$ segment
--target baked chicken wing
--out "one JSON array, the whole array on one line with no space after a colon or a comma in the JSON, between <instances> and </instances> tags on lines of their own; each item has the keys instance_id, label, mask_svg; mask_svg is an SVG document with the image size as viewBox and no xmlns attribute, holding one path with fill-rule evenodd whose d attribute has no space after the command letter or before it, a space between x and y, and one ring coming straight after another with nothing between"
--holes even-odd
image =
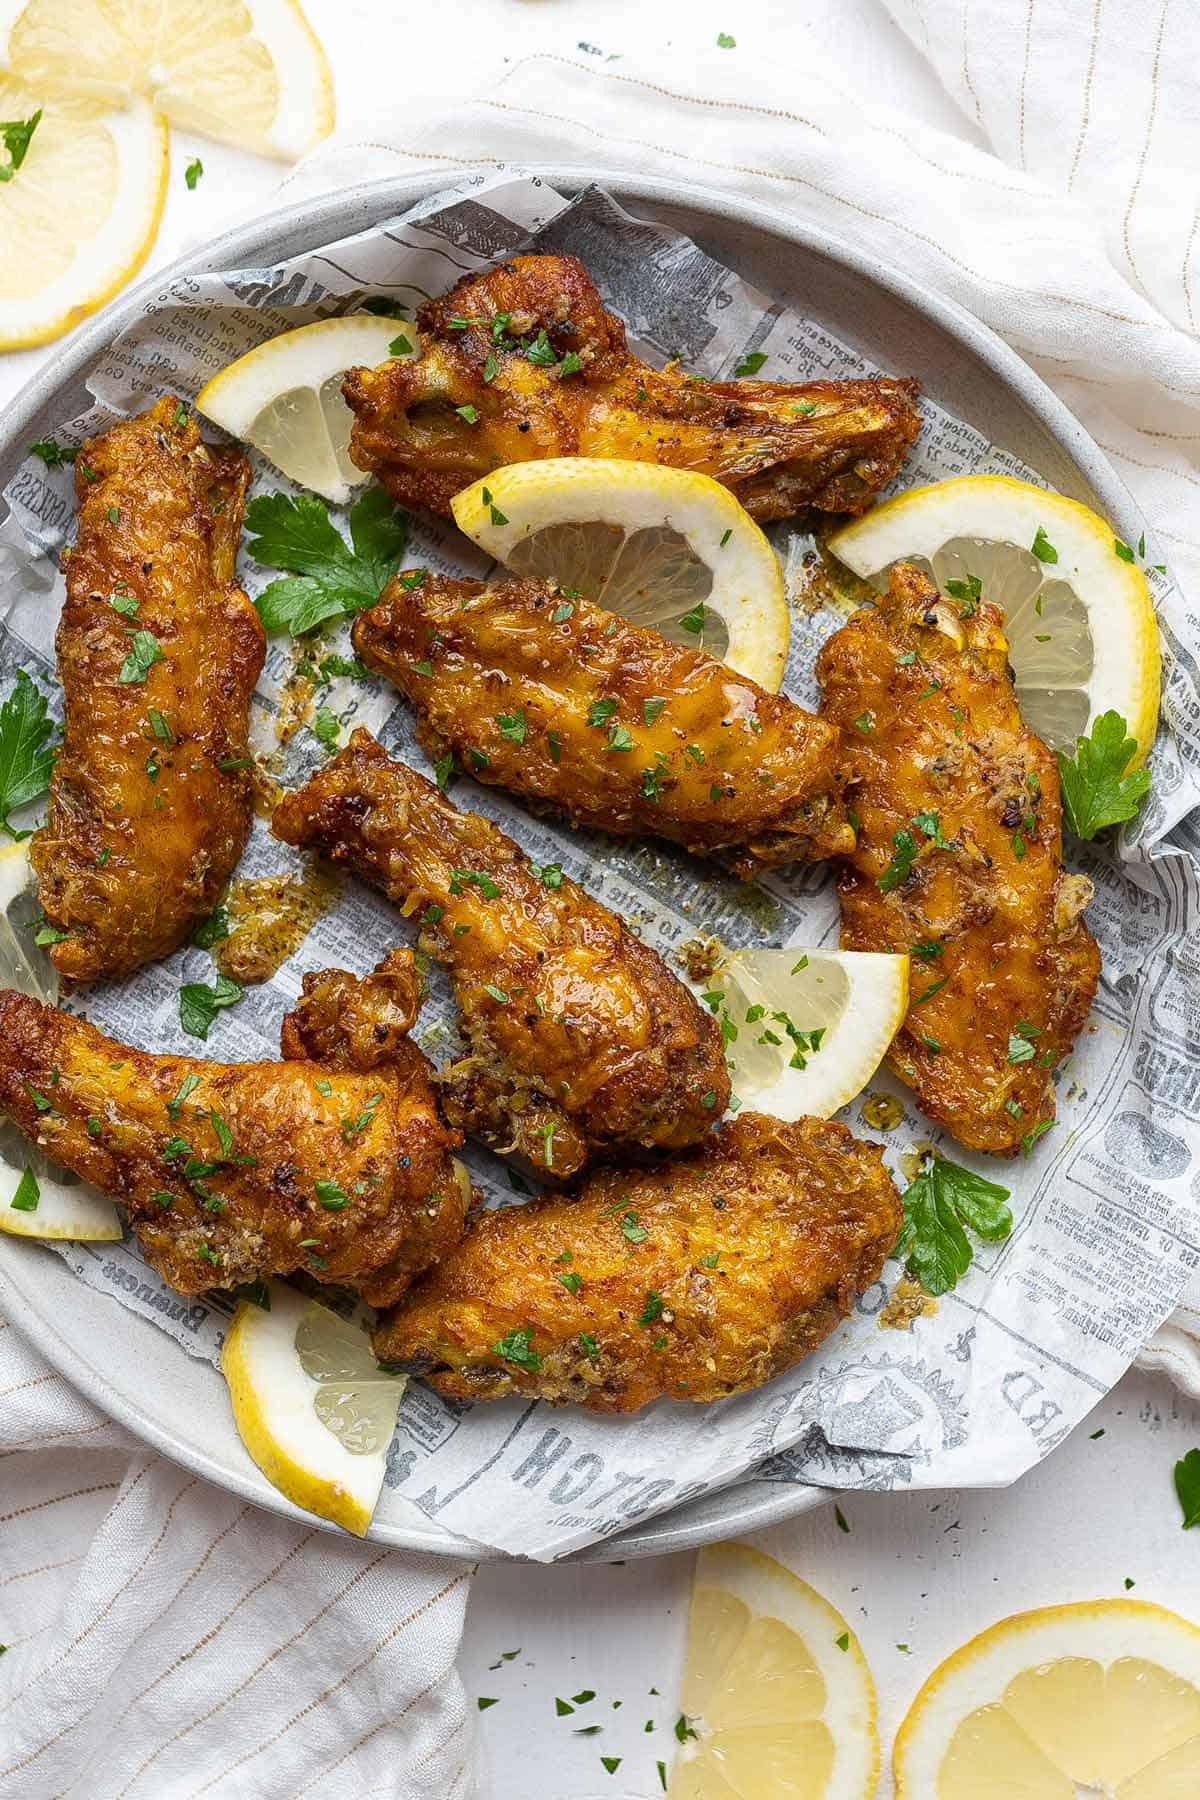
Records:
<instances>
[{"instance_id":1,"label":"baked chicken wing","mask_svg":"<svg viewBox=\"0 0 1200 1800\"><path fill-rule=\"evenodd\" d=\"M654 462L706 473L731 488L751 516L763 522L811 505L832 512L859 513L898 470L919 429L918 382L884 377L794 384L751 381L711 382L688 377L674 364L659 372L628 352L623 323L607 310L582 265L572 256L528 255L467 278L418 310L419 353L415 359L393 359L374 370L351 369L342 390L356 416L351 446L353 461L378 477L399 502L447 513L454 494L500 465L533 459L579 455Z\"/></svg>"},{"instance_id":2,"label":"baked chicken wing","mask_svg":"<svg viewBox=\"0 0 1200 1800\"><path fill-rule=\"evenodd\" d=\"M231 1064L145 1053L109 1038L89 1023L16 991L0 991L0 1108L55 1162L93 1183L125 1209L147 1259L172 1287L186 1294L304 1269L318 1281L351 1285L375 1306L393 1303L414 1276L447 1251L462 1233L465 1195L451 1152L462 1138L442 1122L426 1061L415 1044L391 1031L396 986L411 980L400 951L361 985L356 1000L360 1017L377 1008L387 1054L361 1067L355 1029L339 1044L328 1012L331 981L344 1002L351 978L336 971L305 979L305 995L285 1030L292 1061ZM303 1060L316 1048L325 1061Z\"/></svg>"},{"instance_id":3,"label":"baked chicken wing","mask_svg":"<svg viewBox=\"0 0 1200 1800\"><path fill-rule=\"evenodd\" d=\"M551 866L539 870L492 822L460 810L419 774L393 759L361 728L344 749L275 809L273 829L285 842L323 852L382 889L406 914L420 916L422 947L447 968L461 1015L468 1053L441 1073L443 1101L451 1121L560 1180L575 1172L593 1151L620 1145L675 1149L699 1141L727 1107L729 1083L718 1026L653 950L639 941L617 917Z\"/></svg>"},{"instance_id":4,"label":"baked chicken wing","mask_svg":"<svg viewBox=\"0 0 1200 1800\"><path fill-rule=\"evenodd\" d=\"M51 781L48 820L30 846L40 899L50 923L67 934L48 953L68 984L119 976L173 951L214 907L244 847L253 812L247 744L249 702L264 660L265 637L253 605L232 578L250 467L239 451L208 448L182 404L165 397L149 411L84 444L74 466L80 513L77 543L67 558L66 597L55 644L65 697L65 731Z\"/></svg>"},{"instance_id":5,"label":"baked chicken wing","mask_svg":"<svg viewBox=\"0 0 1200 1800\"><path fill-rule=\"evenodd\" d=\"M923 1110L969 1148L1010 1155L1055 1119L1053 1071L1085 1022L1098 979L1099 951L1081 916L1093 890L1086 878L1062 870L1060 783L1053 754L1022 722L1008 666L1001 614L994 606L947 600L916 566L896 565L887 596L859 611L823 646L817 661L823 716L842 727L853 756L847 799L859 819L858 846L839 879L843 946L857 950L911 952L913 968L909 1014L888 1055L892 1068L913 1087Z\"/></svg>"},{"instance_id":6,"label":"baked chicken wing","mask_svg":"<svg viewBox=\"0 0 1200 1800\"><path fill-rule=\"evenodd\" d=\"M478 1215L458 1248L377 1327L374 1342L379 1358L411 1365L444 1394L480 1400L518 1394L610 1412L631 1412L661 1396L709 1402L764 1383L816 1348L878 1276L900 1230L901 1205L878 1148L855 1140L843 1125L805 1117L791 1124L747 1113L698 1148L654 1169L607 1168L589 1175L575 1193Z\"/></svg>"},{"instance_id":7,"label":"baked chicken wing","mask_svg":"<svg viewBox=\"0 0 1200 1800\"><path fill-rule=\"evenodd\" d=\"M624 834L658 835L723 860L744 877L767 865L824 858L854 848L854 834L839 800L844 774L841 733L702 652L676 645L589 602L534 580L508 580L493 584L428 575L414 586L393 579L376 606L356 619L352 638L359 657L394 681L419 713L421 741L433 757L453 749L460 766L477 777L557 808L574 822Z\"/></svg>"}]
</instances>

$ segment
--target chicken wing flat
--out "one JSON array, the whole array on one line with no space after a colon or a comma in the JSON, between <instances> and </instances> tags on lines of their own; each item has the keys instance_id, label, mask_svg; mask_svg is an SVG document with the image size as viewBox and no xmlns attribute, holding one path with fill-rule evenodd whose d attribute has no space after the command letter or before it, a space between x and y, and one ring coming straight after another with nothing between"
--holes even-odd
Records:
<instances>
[{"instance_id":1,"label":"chicken wing flat","mask_svg":"<svg viewBox=\"0 0 1200 1800\"><path fill-rule=\"evenodd\" d=\"M710 1402L761 1384L795 1364L823 1340L880 1272L901 1227L900 1200L877 1148L855 1140L843 1125L805 1117L791 1124L746 1113L704 1145L659 1168L597 1170L572 1194L478 1215L457 1249L380 1324L373 1340L380 1359L411 1364L445 1395L483 1400L517 1393L605 1412L632 1412L660 1396Z\"/></svg>"},{"instance_id":2,"label":"chicken wing flat","mask_svg":"<svg viewBox=\"0 0 1200 1800\"><path fill-rule=\"evenodd\" d=\"M66 703L64 740L52 775L47 823L30 846L40 899L50 923L68 934L48 951L60 975L68 984L119 976L173 951L212 909L242 852L253 813L247 742L249 702L265 656L265 635L252 604L232 579L250 465L240 452L206 447L182 404L165 397L145 414L117 425L81 448L74 469L80 513L77 543L67 558L67 593L55 644Z\"/></svg>"},{"instance_id":3,"label":"chicken wing flat","mask_svg":"<svg viewBox=\"0 0 1200 1800\"><path fill-rule=\"evenodd\" d=\"M558 809L574 822L622 834L658 835L719 858L745 877L770 864L815 860L853 849L855 839L841 804L844 750L838 730L699 651L675 645L577 596L566 599L555 586L526 579L491 584L428 575L413 586L393 579L376 606L356 619L352 639L359 657L393 681L419 712L421 742L433 757L452 749L462 767L479 778Z\"/></svg>"},{"instance_id":4,"label":"chicken wing flat","mask_svg":"<svg viewBox=\"0 0 1200 1800\"><path fill-rule=\"evenodd\" d=\"M419 355L349 372L343 391L356 416L350 454L359 467L376 475L399 502L448 513L453 495L496 467L530 459L579 455L653 462L706 473L732 489L751 516L761 521L784 517L807 505L833 512L859 513L898 470L919 429L916 380L883 378L793 384L751 381L709 382L688 377L674 364L659 372L628 352L623 323L607 310L583 266L572 256L528 255L467 278L418 310Z\"/></svg>"},{"instance_id":5,"label":"chicken wing flat","mask_svg":"<svg viewBox=\"0 0 1200 1800\"><path fill-rule=\"evenodd\" d=\"M440 1076L447 1117L500 1150L518 1154L540 1171L565 1180L595 1151L619 1145L674 1149L701 1140L728 1104L729 1084L718 1026L653 950L639 941L618 918L551 866L539 870L492 822L460 810L417 772L393 759L361 728L344 749L275 809L273 829L285 842L323 852L382 889L406 914L421 916L421 946L448 969L469 1050Z\"/></svg>"},{"instance_id":6,"label":"chicken wing flat","mask_svg":"<svg viewBox=\"0 0 1200 1800\"><path fill-rule=\"evenodd\" d=\"M423 1054L408 1040L390 1041L387 1059L359 1072L350 1052L333 1045L332 1059L228 1064L146 1053L111 1039L85 1021L13 990L0 991L0 1107L53 1161L89 1180L125 1209L147 1259L173 1288L187 1294L304 1269L318 1281L351 1285L374 1305L393 1303L414 1276L454 1245L463 1229L464 1194L451 1153L462 1138L443 1124ZM305 1049L311 1025L324 1050L331 1048L320 988L327 975L306 979L306 996L289 1026L293 1050ZM386 1015L394 979L386 969L364 985L360 1008L373 1005L371 986Z\"/></svg>"},{"instance_id":7,"label":"chicken wing flat","mask_svg":"<svg viewBox=\"0 0 1200 1800\"><path fill-rule=\"evenodd\" d=\"M843 728L854 755L847 800L859 817L858 847L839 880L843 946L862 951L909 951L913 959L909 1013L889 1053L890 1066L914 1089L922 1109L967 1147L1005 1155L1032 1141L1056 1117L1053 1071L1085 1022L1099 975L1099 951L1081 916L1093 890L1086 878L1062 870L1060 781L1051 751L1023 724L1009 674L1001 613L992 605L949 601L914 565L896 565L887 597L859 611L823 647L817 659L823 715Z\"/></svg>"}]
</instances>

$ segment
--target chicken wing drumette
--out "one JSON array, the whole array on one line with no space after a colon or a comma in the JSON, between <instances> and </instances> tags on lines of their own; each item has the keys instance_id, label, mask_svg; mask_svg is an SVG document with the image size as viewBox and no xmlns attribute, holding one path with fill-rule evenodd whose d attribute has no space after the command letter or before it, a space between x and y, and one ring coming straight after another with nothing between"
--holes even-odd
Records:
<instances>
[{"instance_id":1,"label":"chicken wing drumette","mask_svg":"<svg viewBox=\"0 0 1200 1800\"><path fill-rule=\"evenodd\" d=\"M516 1152L546 1174L566 1179L595 1151L619 1145L674 1149L699 1141L725 1109L730 1090L718 1026L655 952L554 866L537 869L504 833L484 818L460 810L419 774L390 758L367 731L359 729L345 748L275 810L273 829L286 842L323 852L382 889L405 913L421 918L421 945L448 969L469 1051L441 1074L446 1116L499 1149Z\"/></svg>"},{"instance_id":2,"label":"chicken wing drumette","mask_svg":"<svg viewBox=\"0 0 1200 1800\"><path fill-rule=\"evenodd\" d=\"M206 447L184 405L168 398L82 446L74 466L80 514L77 542L67 559L66 598L55 642L66 702L64 740L53 771L47 824L33 837L31 856L46 917L66 936L48 951L59 973L70 984L118 976L171 953L213 908L244 847L253 811L247 740L250 699L264 660L265 637L254 607L232 578L250 466L240 451Z\"/></svg>"},{"instance_id":3,"label":"chicken wing drumette","mask_svg":"<svg viewBox=\"0 0 1200 1800\"><path fill-rule=\"evenodd\" d=\"M821 1342L879 1274L900 1230L901 1203L876 1147L856 1141L841 1124L804 1118L790 1124L747 1113L697 1149L655 1168L594 1171L572 1194L478 1215L460 1245L378 1325L374 1342L379 1358L409 1363L443 1394L476 1400L519 1394L611 1412L631 1412L661 1396L709 1402L761 1384L792 1366Z\"/></svg>"},{"instance_id":4,"label":"chicken wing drumette","mask_svg":"<svg viewBox=\"0 0 1200 1800\"><path fill-rule=\"evenodd\" d=\"M352 638L359 657L394 681L419 713L421 741L433 757L451 748L462 767L479 778L557 808L574 822L625 834L658 835L719 858L745 877L768 865L822 859L854 848L854 835L840 802L845 757L840 732L781 695L772 695L701 651L674 645L577 595L566 600L554 586L526 579L487 583L428 575L416 584L393 579L376 606L358 617Z\"/></svg>"},{"instance_id":5,"label":"chicken wing drumette","mask_svg":"<svg viewBox=\"0 0 1200 1800\"><path fill-rule=\"evenodd\" d=\"M0 991L0 1108L55 1162L89 1180L124 1208L147 1258L171 1286L188 1294L303 1269L319 1281L351 1285L374 1305L388 1305L462 1234L466 1186L450 1154L462 1137L443 1123L422 1052L395 1030L397 994L412 990L411 956L402 950L361 984L337 970L305 979L305 995L284 1029L289 1061L235 1064L149 1054L109 1038L86 1021L12 990ZM340 1038L334 1016L353 991L357 1022Z\"/></svg>"},{"instance_id":6,"label":"chicken wing drumette","mask_svg":"<svg viewBox=\"0 0 1200 1800\"><path fill-rule=\"evenodd\" d=\"M914 959L909 1012L887 1060L914 1089L922 1109L969 1148L1010 1155L1055 1118L1053 1071L1085 1022L1100 972L1099 950L1081 915L1093 891L1086 878L1062 870L1060 781L1052 752L1023 724L1007 665L1007 644L996 607L947 600L917 567L896 565L886 598L857 612L822 648L817 661L823 716L842 727L853 756L847 799L859 819L858 845L839 881L844 948L909 952Z\"/></svg>"},{"instance_id":7,"label":"chicken wing drumette","mask_svg":"<svg viewBox=\"0 0 1200 1800\"><path fill-rule=\"evenodd\" d=\"M919 429L918 382L885 377L794 384L751 381L711 382L688 377L674 364L656 371L628 351L623 323L607 310L583 266L572 256L527 255L464 280L418 310L419 355L349 372L343 391L356 416L351 447L353 461L378 477L399 502L448 513L452 495L498 466L531 459L580 455L653 462L700 471L729 486L754 519L770 521L809 505L833 512L859 513L898 470Z\"/></svg>"}]
</instances>

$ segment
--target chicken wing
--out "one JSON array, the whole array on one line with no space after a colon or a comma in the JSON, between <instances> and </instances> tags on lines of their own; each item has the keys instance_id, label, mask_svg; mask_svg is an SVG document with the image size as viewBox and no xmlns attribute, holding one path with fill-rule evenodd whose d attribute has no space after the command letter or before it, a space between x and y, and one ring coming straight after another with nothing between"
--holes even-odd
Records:
<instances>
[{"instance_id":1,"label":"chicken wing","mask_svg":"<svg viewBox=\"0 0 1200 1800\"><path fill-rule=\"evenodd\" d=\"M498 466L531 459L580 455L654 462L706 473L732 489L752 517L770 521L809 505L833 512L860 513L899 469L919 429L916 380L884 378L793 384L751 381L707 382L686 375L674 364L659 372L628 352L623 324L607 310L582 265L572 256L527 255L464 280L418 309L419 356L349 372L343 391L355 415L352 460L380 479L399 502L448 513L453 495Z\"/></svg>"},{"instance_id":2,"label":"chicken wing","mask_svg":"<svg viewBox=\"0 0 1200 1800\"><path fill-rule=\"evenodd\" d=\"M718 857L746 878L763 866L824 858L854 848L854 834L839 800L844 776L842 737L835 728L699 651L680 647L589 602L537 581L511 580L493 584L428 575L414 586L395 578L374 608L357 618L352 637L359 657L394 681L419 713L421 741L433 757L453 749L462 767L481 779L551 805L575 822L623 834L653 834Z\"/></svg>"},{"instance_id":3,"label":"chicken wing","mask_svg":"<svg viewBox=\"0 0 1200 1800\"><path fill-rule=\"evenodd\" d=\"M253 812L247 743L249 701L265 656L265 637L253 605L232 578L250 468L241 452L205 447L184 405L166 397L147 412L84 444L74 465L80 515L77 543L67 558L67 594L55 642L65 697L65 736L52 776L47 824L33 837L31 856L47 918L66 935L48 953L67 984L119 976L172 952L215 905L243 849Z\"/></svg>"},{"instance_id":4,"label":"chicken wing","mask_svg":"<svg viewBox=\"0 0 1200 1800\"><path fill-rule=\"evenodd\" d=\"M675 1149L701 1140L726 1107L730 1090L718 1026L653 950L639 941L618 918L550 865L539 870L500 829L477 815L461 812L418 773L391 759L367 731L359 729L348 746L277 807L272 828L285 842L322 851L383 890L407 914L421 916L423 948L447 968L461 1014L469 1053L442 1072L442 1094L449 1120L560 1180L575 1172L592 1152L620 1145Z\"/></svg>"},{"instance_id":5,"label":"chicken wing","mask_svg":"<svg viewBox=\"0 0 1200 1800\"><path fill-rule=\"evenodd\" d=\"M889 1054L890 1065L915 1090L921 1108L967 1147L1004 1155L1033 1142L1055 1117L1054 1069L1085 1022L1099 975L1099 951L1081 916L1093 890L1086 878L1062 870L1060 782L1052 753L1023 723L1008 671L1000 611L991 605L947 600L914 565L897 565L886 598L859 611L823 646L817 661L823 716L843 727L854 756L847 798L859 817L858 847L839 880L843 946L862 951L909 951L914 960L909 1012Z\"/></svg>"},{"instance_id":6,"label":"chicken wing","mask_svg":"<svg viewBox=\"0 0 1200 1800\"><path fill-rule=\"evenodd\" d=\"M393 1303L414 1277L456 1243L464 1225L464 1186L450 1152L462 1138L442 1123L425 1059L414 1044L387 1031L387 1058L360 1069L351 1038L339 1045L327 1017L326 984L340 975L342 1000L352 979L337 971L305 979L305 997L286 1027L290 1050L304 1054L318 1046L328 1059L231 1064L149 1054L115 1041L85 1021L16 991L0 991L0 1107L52 1160L95 1184L125 1209L148 1262L185 1295L303 1269L319 1281L351 1285L375 1306ZM379 1007L386 1028L404 968L390 959L357 993L360 1014Z\"/></svg>"},{"instance_id":7,"label":"chicken wing","mask_svg":"<svg viewBox=\"0 0 1200 1800\"><path fill-rule=\"evenodd\" d=\"M878 1276L899 1232L902 1207L878 1148L855 1140L843 1125L805 1117L791 1124L747 1113L696 1149L659 1168L597 1170L573 1193L479 1215L456 1250L378 1326L373 1342L380 1359L410 1364L444 1395L481 1400L519 1394L609 1412L631 1412L661 1396L709 1402L767 1382L816 1348Z\"/></svg>"}]
</instances>

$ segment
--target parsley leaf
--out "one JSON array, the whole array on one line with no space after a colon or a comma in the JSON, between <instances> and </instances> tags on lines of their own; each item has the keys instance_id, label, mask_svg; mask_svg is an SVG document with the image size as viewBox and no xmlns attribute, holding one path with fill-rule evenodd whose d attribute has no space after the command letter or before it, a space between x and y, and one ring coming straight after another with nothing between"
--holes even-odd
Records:
<instances>
[{"instance_id":1,"label":"parsley leaf","mask_svg":"<svg viewBox=\"0 0 1200 1800\"><path fill-rule=\"evenodd\" d=\"M197 947L206 949L230 937L230 924L228 912L224 904L219 904L210 915L197 926L192 935L192 941Z\"/></svg>"},{"instance_id":2,"label":"parsley leaf","mask_svg":"<svg viewBox=\"0 0 1200 1800\"><path fill-rule=\"evenodd\" d=\"M180 1021L184 1033L203 1040L207 1039L209 1029L218 1011L231 1006L241 999L243 990L240 985L219 974L212 988L200 983L186 983L179 989Z\"/></svg>"},{"instance_id":3,"label":"parsley leaf","mask_svg":"<svg viewBox=\"0 0 1200 1800\"><path fill-rule=\"evenodd\" d=\"M144 684L151 667L163 658L163 651L157 638L149 630L141 629L133 634L130 650L123 663L117 677L118 683L125 685Z\"/></svg>"},{"instance_id":4,"label":"parsley leaf","mask_svg":"<svg viewBox=\"0 0 1200 1800\"><path fill-rule=\"evenodd\" d=\"M910 830L902 829L893 835L893 855L889 866L878 879L879 890L889 893L908 879L917 853L916 842Z\"/></svg>"},{"instance_id":5,"label":"parsley leaf","mask_svg":"<svg viewBox=\"0 0 1200 1800\"><path fill-rule=\"evenodd\" d=\"M1009 1190L941 1157L932 1156L903 1194L904 1224L894 1254L906 1259L908 1269L933 1296L953 1289L974 1258L964 1225L985 1240L1001 1240L1010 1234L1013 1220L1007 1203Z\"/></svg>"},{"instance_id":6,"label":"parsley leaf","mask_svg":"<svg viewBox=\"0 0 1200 1800\"><path fill-rule=\"evenodd\" d=\"M1189 1529L1200 1522L1200 1449L1193 1448L1174 1465L1174 1483L1183 1513L1183 1529Z\"/></svg>"},{"instance_id":7,"label":"parsley leaf","mask_svg":"<svg viewBox=\"0 0 1200 1800\"><path fill-rule=\"evenodd\" d=\"M1058 564L1058 551L1050 542L1043 527L1039 526L1031 547L1032 553L1039 561L1049 564Z\"/></svg>"},{"instance_id":8,"label":"parsley leaf","mask_svg":"<svg viewBox=\"0 0 1200 1800\"><path fill-rule=\"evenodd\" d=\"M291 497L282 493L259 496L245 510L250 553L261 566L290 571L285 577L271 582L254 602L267 632L303 635L326 621L357 612L374 603L386 582L397 572L408 538L408 516L395 509L385 490L373 487L355 502L349 513L350 546L331 522L326 502L312 493Z\"/></svg>"},{"instance_id":9,"label":"parsley leaf","mask_svg":"<svg viewBox=\"0 0 1200 1800\"><path fill-rule=\"evenodd\" d=\"M1125 719L1112 709L1095 720L1090 737L1078 737L1074 758L1057 751L1064 813L1068 827L1079 839L1090 839L1107 826L1133 818L1149 791L1152 777L1146 768L1124 773L1137 747L1134 739L1128 736Z\"/></svg>"},{"instance_id":10,"label":"parsley leaf","mask_svg":"<svg viewBox=\"0 0 1200 1800\"><path fill-rule=\"evenodd\" d=\"M15 808L39 797L48 788L55 752L46 743L54 726L47 714L47 700L24 670L18 670L14 687L0 708L0 828L16 840L30 834L16 831L9 822L9 815Z\"/></svg>"},{"instance_id":11,"label":"parsley leaf","mask_svg":"<svg viewBox=\"0 0 1200 1800\"><path fill-rule=\"evenodd\" d=\"M204 175L204 167L202 161L198 158L194 158L185 169L185 182L189 191L195 191L199 179Z\"/></svg>"},{"instance_id":12,"label":"parsley leaf","mask_svg":"<svg viewBox=\"0 0 1200 1800\"><path fill-rule=\"evenodd\" d=\"M740 378L754 375L764 366L768 359L767 353L756 351L747 354L735 368L734 372L735 378Z\"/></svg>"},{"instance_id":13,"label":"parsley leaf","mask_svg":"<svg viewBox=\"0 0 1200 1800\"><path fill-rule=\"evenodd\" d=\"M727 50L736 47L736 38L730 34L724 32L720 32L717 37L717 46Z\"/></svg>"},{"instance_id":14,"label":"parsley leaf","mask_svg":"<svg viewBox=\"0 0 1200 1800\"><path fill-rule=\"evenodd\" d=\"M7 161L0 164L0 182L10 182L23 163L33 135L42 117L42 109L38 109L30 118L22 121L0 122L0 141L7 153Z\"/></svg>"},{"instance_id":15,"label":"parsley leaf","mask_svg":"<svg viewBox=\"0 0 1200 1800\"><path fill-rule=\"evenodd\" d=\"M76 447L60 445L54 438L44 438L28 445L28 453L41 459L47 467L74 464L78 453Z\"/></svg>"},{"instance_id":16,"label":"parsley leaf","mask_svg":"<svg viewBox=\"0 0 1200 1800\"><path fill-rule=\"evenodd\" d=\"M518 1367L536 1372L541 1369L542 1359L532 1345L533 1327L527 1326L512 1329L491 1347L493 1352Z\"/></svg>"},{"instance_id":17,"label":"parsley leaf","mask_svg":"<svg viewBox=\"0 0 1200 1800\"><path fill-rule=\"evenodd\" d=\"M335 714L326 707L320 706L313 717L310 729L321 744L327 755L333 754L337 749L341 726Z\"/></svg>"}]
</instances>

